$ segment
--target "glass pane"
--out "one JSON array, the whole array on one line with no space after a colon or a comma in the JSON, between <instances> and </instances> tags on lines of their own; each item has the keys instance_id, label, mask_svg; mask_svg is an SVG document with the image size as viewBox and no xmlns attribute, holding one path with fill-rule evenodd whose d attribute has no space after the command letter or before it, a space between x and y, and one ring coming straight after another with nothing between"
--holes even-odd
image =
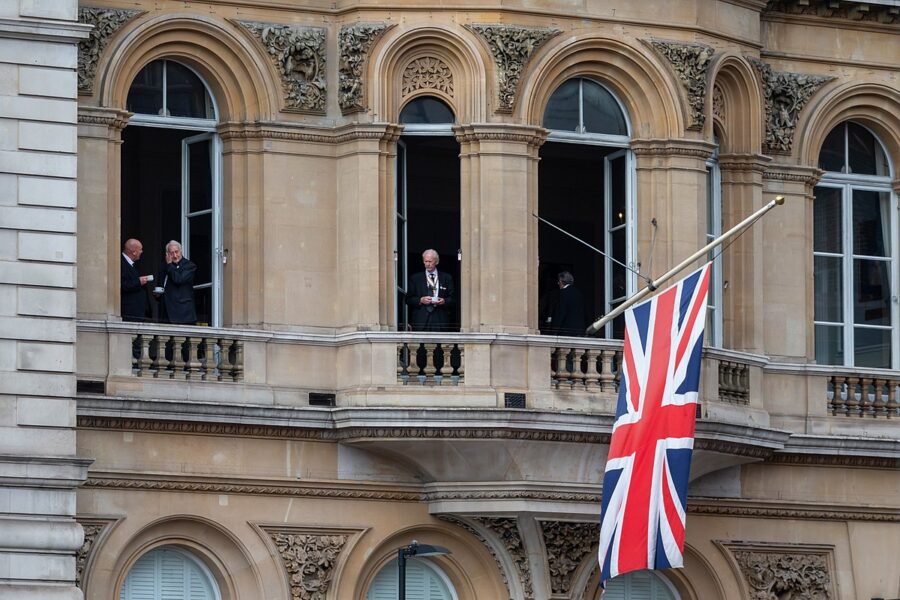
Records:
<instances>
[{"instance_id":1,"label":"glass pane","mask_svg":"<svg viewBox=\"0 0 900 600\"><path fill-rule=\"evenodd\" d=\"M838 323L843 322L842 309L842 259L838 257L830 257L814 256L814 320Z\"/></svg>"},{"instance_id":2,"label":"glass pane","mask_svg":"<svg viewBox=\"0 0 900 600\"><path fill-rule=\"evenodd\" d=\"M850 122L848 126L848 154L850 173L870 175L889 175L886 158L882 148L880 144L872 133L861 125Z\"/></svg>"},{"instance_id":3,"label":"glass pane","mask_svg":"<svg viewBox=\"0 0 900 600\"><path fill-rule=\"evenodd\" d=\"M610 92L601 85L589 80L583 80L583 114L585 131L591 133L597 133L617 135L628 135L625 118L620 107Z\"/></svg>"},{"instance_id":4,"label":"glass pane","mask_svg":"<svg viewBox=\"0 0 900 600\"><path fill-rule=\"evenodd\" d=\"M210 209L212 205L212 179L211 156L211 142L206 140L189 143L189 164L190 168L189 191L189 212L195 212Z\"/></svg>"},{"instance_id":5,"label":"glass pane","mask_svg":"<svg viewBox=\"0 0 900 600\"><path fill-rule=\"evenodd\" d=\"M449 106L441 100L433 97L420 97L407 104L402 110L400 116L400 122L403 124L452 124L455 120L453 113Z\"/></svg>"},{"instance_id":6,"label":"glass pane","mask_svg":"<svg viewBox=\"0 0 900 600\"><path fill-rule=\"evenodd\" d=\"M578 131L579 119L579 79L573 79L565 82L551 95L544 113L543 126L548 129L574 132Z\"/></svg>"},{"instance_id":7,"label":"glass pane","mask_svg":"<svg viewBox=\"0 0 900 600\"><path fill-rule=\"evenodd\" d=\"M195 286L212 282L212 242L211 238L212 228L212 217L210 213L189 217L189 225L190 237L189 244L190 260L197 265L197 269L194 282Z\"/></svg>"},{"instance_id":8,"label":"glass pane","mask_svg":"<svg viewBox=\"0 0 900 600\"><path fill-rule=\"evenodd\" d=\"M886 257L890 255L890 238L889 193L860 190L853 190L853 252L858 255Z\"/></svg>"},{"instance_id":9,"label":"glass pane","mask_svg":"<svg viewBox=\"0 0 900 600\"><path fill-rule=\"evenodd\" d=\"M815 343L816 359L817 363L822 364L840 365L844 363L843 338L843 329L839 326L815 325Z\"/></svg>"},{"instance_id":10,"label":"glass pane","mask_svg":"<svg viewBox=\"0 0 900 600\"><path fill-rule=\"evenodd\" d=\"M131 85L126 103L126 110L135 113L157 115L162 114L162 73L163 61L154 61L143 68L135 78Z\"/></svg>"},{"instance_id":11,"label":"glass pane","mask_svg":"<svg viewBox=\"0 0 900 600\"><path fill-rule=\"evenodd\" d=\"M201 118L214 118L205 85L195 73L181 64L171 61L166 61L167 71L167 109L170 116Z\"/></svg>"},{"instance_id":12,"label":"glass pane","mask_svg":"<svg viewBox=\"0 0 900 600\"><path fill-rule=\"evenodd\" d=\"M626 220L626 159L624 155L617 158L610 160L610 166L611 180L610 184L611 198L611 223L610 227L614 227L625 224ZM624 263L624 253L621 259Z\"/></svg>"},{"instance_id":13,"label":"glass pane","mask_svg":"<svg viewBox=\"0 0 900 600\"><path fill-rule=\"evenodd\" d=\"M197 324L202 325L210 325L212 321L212 287L206 287L199 289L195 289L195 304L197 315Z\"/></svg>"},{"instance_id":14,"label":"glass pane","mask_svg":"<svg viewBox=\"0 0 900 600\"><path fill-rule=\"evenodd\" d=\"M854 328L854 357L856 366L861 367L891 368L891 329L883 329Z\"/></svg>"},{"instance_id":15,"label":"glass pane","mask_svg":"<svg viewBox=\"0 0 900 600\"><path fill-rule=\"evenodd\" d=\"M623 298L626 294L626 272L625 268L613 262L612 267L612 282L611 299L618 299ZM624 228L612 233L612 256L621 262L625 262L626 233Z\"/></svg>"},{"instance_id":16,"label":"glass pane","mask_svg":"<svg viewBox=\"0 0 900 600\"><path fill-rule=\"evenodd\" d=\"M407 282L405 253L404 249L406 245L405 242L405 222L402 218L398 217L396 221L397 249L397 268L398 286L405 291Z\"/></svg>"},{"instance_id":17,"label":"glass pane","mask_svg":"<svg viewBox=\"0 0 900 600\"><path fill-rule=\"evenodd\" d=\"M827 136L820 151L818 165L820 169L833 172L844 172L845 164L845 152L844 139L845 125L841 124L834 128Z\"/></svg>"},{"instance_id":18,"label":"glass pane","mask_svg":"<svg viewBox=\"0 0 900 600\"><path fill-rule=\"evenodd\" d=\"M819 186L814 189L815 198L814 203L814 251L821 252L842 253L842 226L841 189Z\"/></svg>"},{"instance_id":19,"label":"glass pane","mask_svg":"<svg viewBox=\"0 0 900 600\"><path fill-rule=\"evenodd\" d=\"M891 263L886 261L862 260L858 259L854 261L854 322L858 324L879 325L889 326L891 322L890 291L890 282L889 267Z\"/></svg>"}]
</instances>

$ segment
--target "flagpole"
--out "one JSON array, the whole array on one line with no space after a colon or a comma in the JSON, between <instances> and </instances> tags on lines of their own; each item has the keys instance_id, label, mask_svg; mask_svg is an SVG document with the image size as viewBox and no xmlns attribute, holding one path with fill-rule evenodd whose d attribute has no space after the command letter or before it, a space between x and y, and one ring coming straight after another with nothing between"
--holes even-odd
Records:
<instances>
[{"instance_id":1,"label":"flagpole","mask_svg":"<svg viewBox=\"0 0 900 600\"><path fill-rule=\"evenodd\" d=\"M776 196L773 200L697 251L657 279L648 281L647 286L626 300L616 308L591 324L586 331L589 336L598 332L609 322L621 314L630 307L644 299L666 282L717 246L729 241L758 219L776 206L784 204L784 196Z\"/></svg>"}]
</instances>

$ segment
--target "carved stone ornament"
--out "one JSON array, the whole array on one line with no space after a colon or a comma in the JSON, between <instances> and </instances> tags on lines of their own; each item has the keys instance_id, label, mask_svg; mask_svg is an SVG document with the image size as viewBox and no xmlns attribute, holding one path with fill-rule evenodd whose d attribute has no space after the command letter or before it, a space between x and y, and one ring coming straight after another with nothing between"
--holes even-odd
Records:
<instances>
[{"instance_id":1,"label":"carved stone ornament","mask_svg":"<svg viewBox=\"0 0 900 600\"><path fill-rule=\"evenodd\" d=\"M757 71L761 79L766 112L766 132L763 146L765 151L771 154L789 154L792 148L794 133L800 113L815 92L834 77L775 71L766 63L758 59L747 57Z\"/></svg>"},{"instance_id":2,"label":"carved stone ornament","mask_svg":"<svg viewBox=\"0 0 900 600\"><path fill-rule=\"evenodd\" d=\"M712 108L713 115L722 121L724 121L726 117L726 107L724 94L718 85L713 85Z\"/></svg>"},{"instance_id":3,"label":"carved stone ornament","mask_svg":"<svg viewBox=\"0 0 900 600\"><path fill-rule=\"evenodd\" d=\"M78 42L78 89L80 93L92 93L95 76L100 57L108 42L115 32L128 22L145 11L136 10L99 8L83 6L79 8L78 22L93 25L88 37Z\"/></svg>"},{"instance_id":4,"label":"carved stone ornament","mask_svg":"<svg viewBox=\"0 0 900 600\"><path fill-rule=\"evenodd\" d=\"M92 556L93 551L105 530L115 523L117 519L101 518L93 518L91 517L85 518L80 517L76 519L82 527L84 534L84 539L81 547L76 553L76 570L75 585L80 589L84 590L84 584L86 577L86 570Z\"/></svg>"},{"instance_id":5,"label":"carved stone ornament","mask_svg":"<svg viewBox=\"0 0 900 600\"><path fill-rule=\"evenodd\" d=\"M264 528L273 541L287 571L292 600L325 600L333 577L335 564L349 536L342 534L324 534L306 533L270 528Z\"/></svg>"},{"instance_id":6,"label":"carved stone ornament","mask_svg":"<svg viewBox=\"0 0 900 600\"><path fill-rule=\"evenodd\" d=\"M342 113L364 110L363 101L363 69L367 59L369 51L376 40L390 27L383 23L367 24L363 22L350 26L345 26L340 29L338 42L339 50L339 103Z\"/></svg>"},{"instance_id":7,"label":"carved stone ornament","mask_svg":"<svg viewBox=\"0 0 900 600\"><path fill-rule=\"evenodd\" d=\"M477 538L493 557L502 580L508 591L510 598L514 597L510 586L509 578L495 548L484 536L480 531L467 522L457 517L450 515L435 515L440 519L453 524L466 530Z\"/></svg>"},{"instance_id":8,"label":"carved stone ornament","mask_svg":"<svg viewBox=\"0 0 900 600\"><path fill-rule=\"evenodd\" d=\"M325 50L326 32L325 28L305 27L246 21L235 21L261 42L275 65L281 77L286 109L305 112L324 113L326 109L326 87Z\"/></svg>"},{"instance_id":9,"label":"carved stone ornament","mask_svg":"<svg viewBox=\"0 0 900 600\"><path fill-rule=\"evenodd\" d=\"M523 591L525 600L533 600L534 596L533 586L528 556L525 550L516 518L494 518L484 517L474 519L479 523L494 533L500 540L516 567Z\"/></svg>"},{"instance_id":10,"label":"carved stone ornament","mask_svg":"<svg viewBox=\"0 0 900 600\"><path fill-rule=\"evenodd\" d=\"M599 523L582 523L551 521L542 521L541 524L548 563L552 593L565 595L569 593L572 581L572 576L587 555L592 555L599 539Z\"/></svg>"},{"instance_id":11,"label":"carved stone ornament","mask_svg":"<svg viewBox=\"0 0 900 600\"><path fill-rule=\"evenodd\" d=\"M452 70L441 58L427 56L418 58L409 63L403 72L401 86L401 95L405 97L414 92L421 89L436 90L453 97L454 90L454 80Z\"/></svg>"},{"instance_id":12,"label":"carved stone ornament","mask_svg":"<svg viewBox=\"0 0 900 600\"><path fill-rule=\"evenodd\" d=\"M707 88L708 69L714 53L714 49L708 45L696 43L685 43L652 39L644 41L669 62L678 76L687 94L691 115L691 122L687 128L689 130L701 130L705 122L704 102Z\"/></svg>"},{"instance_id":13,"label":"carved stone ornament","mask_svg":"<svg viewBox=\"0 0 900 600\"><path fill-rule=\"evenodd\" d=\"M866 3L844 0L769 0L765 11L830 19L841 19L856 22L890 25L900 23L900 15L892 3Z\"/></svg>"},{"instance_id":14,"label":"carved stone ornament","mask_svg":"<svg viewBox=\"0 0 900 600\"><path fill-rule=\"evenodd\" d=\"M820 553L796 553L776 551L741 550L730 548L747 583L750 594L748 600L781 600L786 599L809 600L832 600L831 583L826 556Z\"/></svg>"},{"instance_id":15,"label":"carved stone ornament","mask_svg":"<svg viewBox=\"0 0 900 600\"><path fill-rule=\"evenodd\" d=\"M497 67L499 80L498 101L498 112L512 112L517 98L518 85L530 57L545 41L559 34L561 30L544 28L532 28L516 26L500 25L473 24L465 26L479 35L488 45Z\"/></svg>"}]
</instances>

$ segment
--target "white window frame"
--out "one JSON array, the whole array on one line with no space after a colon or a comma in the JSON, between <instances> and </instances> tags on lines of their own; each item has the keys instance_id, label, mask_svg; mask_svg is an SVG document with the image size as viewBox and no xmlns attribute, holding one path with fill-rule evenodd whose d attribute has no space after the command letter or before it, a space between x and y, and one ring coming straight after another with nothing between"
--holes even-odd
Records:
<instances>
[{"instance_id":1,"label":"white window frame","mask_svg":"<svg viewBox=\"0 0 900 600\"><path fill-rule=\"evenodd\" d=\"M721 248L714 248L709 254L712 264L711 270L712 280L709 290L708 309L712 311L712 317L710 321L712 328L711 335L706 336L707 345L717 348L723 348L723 329L724 325L723 304L723 274ZM718 148L710 159L705 162L708 174L707 181L707 225L706 242L710 243L722 234L722 196L721 173L718 161Z\"/></svg>"}]
</instances>

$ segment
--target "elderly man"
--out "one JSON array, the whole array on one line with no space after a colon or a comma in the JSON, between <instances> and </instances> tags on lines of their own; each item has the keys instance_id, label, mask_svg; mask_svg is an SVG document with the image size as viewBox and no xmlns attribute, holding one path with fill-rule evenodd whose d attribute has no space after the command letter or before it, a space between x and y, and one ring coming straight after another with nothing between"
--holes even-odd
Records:
<instances>
[{"instance_id":1,"label":"elderly man","mask_svg":"<svg viewBox=\"0 0 900 600\"><path fill-rule=\"evenodd\" d=\"M431 248L423 252L422 257L425 271L414 274L410 278L407 291L406 302L411 308L410 323L414 331L446 331L450 329L451 309L455 301L452 276L444 272L438 273L437 266L440 259L438 253Z\"/></svg>"},{"instance_id":2,"label":"elderly man","mask_svg":"<svg viewBox=\"0 0 900 600\"><path fill-rule=\"evenodd\" d=\"M173 239L166 246L165 266L160 274L162 291L161 296L161 317L163 321L179 324L196 324L197 318L194 297L194 281L197 268L195 264L182 255L182 245Z\"/></svg>"},{"instance_id":3,"label":"elderly man","mask_svg":"<svg viewBox=\"0 0 900 600\"><path fill-rule=\"evenodd\" d=\"M549 320L550 330L554 335L581 336L585 335L586 323L584 301L581 292L574 285L574 277L569 271L559 272L557 281L559 289L557 299Z\"/></svg>"},{"instance_id":4,"label":"elderly man","mask_svg":"<svg viewBox=\"0 0 900 600\"><path fill-rule=\"evenodd\" d=\"M136 268L135 263L140 260L143 250L142 244L139 240L131 238L124 243L121 259L121 275L120 280L121 296L120 300L121 314L124 321L145 321L148 317L149 309L147 293L144 287L148 282L153 280L152 275L141 276Z\"/></svg>"}]
</instances>

